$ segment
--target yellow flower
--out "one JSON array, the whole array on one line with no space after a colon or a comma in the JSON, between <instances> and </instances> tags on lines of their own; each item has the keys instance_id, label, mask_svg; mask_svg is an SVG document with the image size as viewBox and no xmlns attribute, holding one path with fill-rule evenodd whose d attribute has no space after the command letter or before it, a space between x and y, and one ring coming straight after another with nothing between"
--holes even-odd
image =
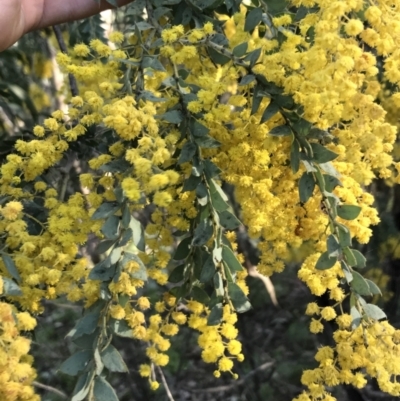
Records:
<instances>
[{"instance_id":1,"label":"yellow flower","mask_svg":"<svg viewBox=\"0 0 400 401\"><path fill-rule=\"evenodd\" d=\"M324 328L323 324L319 321L314 319L313 318L310 324L310 331L313 333L318 333L322 332Z\"/></svg>"},{"instance_id":2,"label":"yellow flower","mask_svg":"<svg viewBox=\"0 0 400 401\"><path fill-rule=\"evenodd\" d=\"M328 321L332 320L337 316L335 311L334 308L330 307L326 307L322 309L321 314L322 318L323 318Z\"/></svg>"},{"instance_id":3,"label":"yellow flower","mask_svg":"<svg viewBox=\"0 0 400 401\"><path fill-rule=\"evenodd\" d=\"M178 325L174 324L166 324L162 327L161 331L165 333L165 334L169 336L173 336L177 334L179 330Z\"/></svg>"},{"instance_id":4,"label":"yellow flower","mask_svg":"<svg viewBox=\"0 0 400 401\"><path fill-rule=\"evenodd\" d=\"M173 312L171 316L172 316L172 318L176 323L181 325L182 324L186 323L187 319L187 318L185 314L181 312Z\"/></svg>"},{"instance_id":5,"label":"yellow flower","mask_svg":"<svg viewBox=\"0 0 400 401\"><path fill-rule=\"evenodd\" d=\"M74 52L76 56L81 57L86 57L88 54L89 56L90 51L89 47L85 44L83 43L79 43L81 44L76 44L73 49Z\"/></svg>"},{"instance_id":6,"label":"yellow flower","mask_svg":"<svg viewBox=\"0 0 400 401\"><path fill-rule=\"evenodd\" d=\"M35 319L27 312L19 312L21 313L17 313L17 325L19 330L24 331L28 331L33 330L36 326L37 323Z\"/></svg>"},{"instance_id":7,"label":"yellow flower","mask_svg":"<svg viewBox=\"0 0 400 401\"><path fill-rule=\"evenodd\" d=\"M232 340L228 342L227 348L228 350L231 355L236 355L240 354L241 350L242 350L242 346L240 342L236 340Z\"/></svg>"},{"instance_id":8,"label":"yellow flower","mask_svg":"<svg viewBox=\"0 0 400 401\"><path fill-rule=\"evenodd\" d=\"M150 308L150 303L149 298L141 296L143 297L139 297L137 301L137 305L141 310L145 310Z\"/></svg>"},{"instance_id":9,"label":"yellow flower","mask_svg":"<svg viewBox=\"0 0 400 401\"><path fill-rule=\"evenodd\" d=\"M219 370L223 372L226 371L231 371L231 370L233 367L233 362L231 359L224 357L220 359L218 363Z\"/></svg>"},{"instance_id":10,"label":"yellow flower","mask_svg":"<svg viewBox=\"0 0 400 401\"><path fill-rule=\"evenodd\" d=\"M111 305L109 311L110 309L110 315L115 319L120 320L124 318L125 316L125 312L124 308L120 305Z\"/></svg>"},{"instance_id":11,"label":"yellow flower","mask_svg":"<svg viewBox=\"0 0 400 401\"><path fill-rule=\"evenodd\" d=\"M316 315L320 314L320 308L317 303L313 302L312 302L308 304L306 309L305 314L310 316L311 315L318 314Z\"/></svg>"},{"instance_id":12,"label":"yellow flower","mask_svg":"<svg viewBox=\"0 0 400 401\"><path fill-rule=\"evenodd\" d=\"M364 28L362 21L354 19L349 19L345 27L345 32L350 36L355 36L362 32Z\"/></svg>"},{"instance_id":13,"label":"yellow flower","mask_svg":"<svg viewBox=\"0 0 400 401\"><path fill-rule=\"evenodd\" d=\"M43 137L45 133L45 129L41 126L36 125L33 129L33 132L35 136L39 137Z\"/></svg>"},{"instance_id":14,"label":"yellow flower","mask_svg":"<svg viewBox=\"0 0 400 401\"><path fill-rule=\"evenodd\" d=\"M110 41L117 44L122 43L124 39L124 35L123 33L118 31L113 31L115 32L110 33L109 38Z\"/></svg>"},{"instance_id":15,"label":"yellow flower","mask_svg":"<svg viewBox=\"0 0 400 401\"><path fill-rule=\"evenodd\" d=\"M159 383L156 381L150 381L150 386L151 390L155 391L156 390L159 388Z\"/></svg>"},{"instance_id":16,"label":"yellow flower","mask_svg":"<svg viewBox=\"0 0 400 401\"><path fill-rule=\"evenodd\" d=\"M5 219L12 221L16 220L21 211L22 211L23 207L22 203L17 201L11 201L6 204L1 210L0 208L0 213L2 214Z\"/></svg>"},{"instance_id":17,"label":"yellow flower","mask_svg":"<svg viewBox=\"0 0 400 401\"><path fill-rule=\"evenodd\" d=\"M145 364L141 364L143 365L140 365L139 372L140 376L145 377L149 377L151 373L151 369L150 365Z\"/></svg>"}]
</instances>

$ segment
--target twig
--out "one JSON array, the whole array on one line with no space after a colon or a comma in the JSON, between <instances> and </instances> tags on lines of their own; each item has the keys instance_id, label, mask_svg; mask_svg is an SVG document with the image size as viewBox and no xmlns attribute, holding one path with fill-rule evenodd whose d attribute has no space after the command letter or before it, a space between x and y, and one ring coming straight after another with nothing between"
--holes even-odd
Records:
<instances>
[{"instance_id":1,"label":"twig","mask_svg":"<svg viewBox=\"0 0 400 401\"><path fill-rule=\"evenodd\" d=\"M58 25L54 25L53 28L56 38L60 48L61 52L67 54L67 49L66 45L62 36L62 33L60 28ZM72 96L78 96L79 93L77 83L75 78L70 72L68 75L70 88Z\"/></svg>"},{"instance_id":2,"label":"twig","mask_svg":"<svg viewBox=\"0 0 400 401\"><path fill-rule=\"evenodd\" d=\"M32 381L34 382L32 384L36 387L41 388L48 391L58 395L62 398L64 399L68 399L68 396L63 392L53 387L46 385L43 384L36 381Z\"/></svg>"},{"instance_id":3,"label":"twig","mask_svg":"<svg viewBox=\"0 0 400 401\"><path fill-rule=\"evenodd\" d=\"M164 386L167 396L170 401L175 401L172 394L170 390L167 382L165 378L164 374L162 370L158 365L157 368L157 369L161 377L162 382Z\"/></svg>"}]
</instances>

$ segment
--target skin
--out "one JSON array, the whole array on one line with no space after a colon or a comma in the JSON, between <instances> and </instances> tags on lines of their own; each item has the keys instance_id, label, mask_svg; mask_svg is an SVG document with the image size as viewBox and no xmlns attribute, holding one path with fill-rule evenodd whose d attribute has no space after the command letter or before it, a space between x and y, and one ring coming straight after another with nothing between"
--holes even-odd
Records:
<instances>
[{"instance_id":1,"label":"skin","mask_svg":"<svg viewBox=\"0 0 400 401\"><path fill-rule=\"evenodd\" d=\"M99 4L94 0L0 0L0 25L1 29L0 36L0 52L13 45L22 35L31 31L66 22L85 18L107 9L114 8L110 4L103 0ZM121 6L133 1L131 0L119 0L118 3Z\"/></svg>"}]
</instances>

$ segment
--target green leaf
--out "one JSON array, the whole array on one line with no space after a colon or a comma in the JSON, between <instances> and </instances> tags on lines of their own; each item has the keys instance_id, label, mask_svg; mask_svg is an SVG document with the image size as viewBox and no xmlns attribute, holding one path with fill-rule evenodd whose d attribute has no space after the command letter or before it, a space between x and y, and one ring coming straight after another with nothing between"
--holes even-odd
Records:
<instances>
[{"instance_id":1,"label":"green leaf","mask_svg":"<svg viewBox=\"0 0 400 401\"><path fill-rule=\"evenodd\" d=\"M361 323L362 319L362 317L356 306L351 306L350 313L353 320L352 321L351 327L353 330L358 327Z\"/></svg>"},{"instance_id":2,"label":"green leaf","mask_svg":"<svg viewBox=\"0 0 400 401\"><path fill-rule=\"evenodd\" d=\"M208 52L209 56L214 63L218 65L224 65L228 62L230 61L230 57L226 56L227 55L222 54L213 48L212 47L208 47Z\"/></svg>"},{"instance_id":3,"label":"green leaf","mask_svg":"<svg viewBox=\"0 0 400 401\"><path fill-rule=\"evenodd\" d=\"M319 167L318 166L314 166L316 167L315 176L317 179L317 184L321 192L324 192L325 190L325 184L324 177ZM336 199L337 199L333 194L327 195L329 194L325 194L329 201L329 196L333 197Z\"/></svg>"},{"instance_id":4,"label":"green leaf","mask_svg":"<svg viewBox=\"0 0 400 401\"><path fill-rule=\"evenodd\" d=\"M213 278L214 275L216 270L212 255L209 255L206 259L202 268L200 275L200 282L205 283L209 281Z\"/></svg>"},{"instance_id":5,"label":"green leaf","mask_svg":"<svg viewBox=\"0 0 400 401\"><path fill-rule=\"evenodd\" d=\"M100 310L95 310L95 311L88 313L80 319L74 328L69 332L67 336L74 340L78 338L84 334L90 334L94 332L97 327L99 319L101 314Z\"/></svg>"},{"instance_id":6,"label":"green leaf","mask_svg":"<svg viewBox=\"0 0 400 401\"><path fill-rule=\"evenodd\" d=\"M98 327L93 333L89 334L85 334L74 340L73 341L74 344L78 347L82 349L92 350L92 352L95 345L100 332L100 328Z\"/></svg>"},{"instance_id":7,"label":"green leaf","mask_svg":"<svg viewBox=\"0 0 400 401\"><path fill-rule=\"evenodd\" d=\"M233 230L240 226L242 224L241 223L232 213L227 210L226 210L219 213L218 213L220 221L221 226L228 230Z\"/></svg>"},{"instance_id":8,"label":"green leaf","mask_svg":"<svg viewBox=\"0 0 400 401\"><path fill-rule=\"evenodd\" d=\"M184 278L184 273L186 265L184 264L182 264L178 266L174 268L174 269L171 273L168 279L169 282L173 283L177 283L181 282Z\"/></svg>"},{"instance_id":9,"label":"green leaf","mask_svg":"<svg viewBox=\"0 0 400 401\"><path fill-rule=\"evenodd\" d=\"M159 118L173 124L179 124L183 119L183 115L181 111L177 110L171 110L173 111L168 111L165 113L159 116Z\"/></svg>"},{"instance_id":10,"label":"green leaf","mask_svg":"<svg viewBox=\"0 0 400 401\"><path fill-rule=\"evenodd\" d=\"M251 68L255 65L259 58L261 54L261 48L258 48L249 53L248 54L244 59L244 61L249 61L249 67Z\"/></svg>"},{"instance_id":11,"label":"green leaf","mask_svg":"<svg viewBox=\"0 0 400 401\"><path fill-rule=\"evenodd\" d=\"M122 212L122 224L123 228L127 229L129 226L130 221L131 217L131 213L127 204L126 203L123 207Z\"/></svg>"},{"instance_id":12,"label":"green leaf","mask_svg":"<svg viewBox=\"0 0 400 401\"><path fill-rule=\"evenodd\" d=\"M204 218L208 217L209 213L209 208L203 208L207 205L208 201L208 191L205 185L201 182L197 185L196 192L196 196L199 204L203 207L202 209L202 213L200 214L200 218Z\"/></svg>"},{"instance_id":13,"label":"green leaf","mask_svg":"<svg viewBox=\"0 0 400 401\"><path fill-rule=\"evenodd\" d=\"M8 255L4 253L1 254L6 269L11 276L19 283L21 282L21 278L14 262L12 258Z\"/></svg>"},{"instance_id":14,"label":"green leaf","mask_svg":"<svg viewBox=\"0 0 400 401\"><path fill-rule=\"evenodd\" d=\"M118 320L112 319L110 322L110 326L113 332L117 335L121 337L128 338L134 338L132 328L129 326L125 320Z\"/></svg>"},{"instance_id":15,"label":"green leaf","mask_svg":"<svg viewBox=\"0 0 400 401\"><path fill-rule=\"evenodd\" d=\"M236 257L232 250L226 246L222 246L222 256L223 260L227 265L232 273L243 271L243 267L242 265Z\"/></svg>"},{"instance_id":16,"label":"green leaf","mask_svg":"<svg viewBox=\"0 0 400 401\"><path fill-rule=\"evenodd\" d=\"M343 248L343 253L345 257L345 259L349 266L352 267L356 266L357 261L352 251L354 251L348 247L344 247L346 248Z\"/></svg>"},{"instance_id":17,"label":"green leaf","mask_svg":"<svg viewBox=\"0 0 400 401\"><path fill-rule=\"evenodd\" d=\"M341 267L345 275L346 280L349 285L353 279L352 269L351 271L350 268L346 263L345 261L341 260Z\"/></svg>"},{"instance_id":18,"label":"green leaf","mask_svg":"<svg viewBox=\"0 0 400 401\"><path fill-rule=\"evenodd\" d=\"M120 354L117 350L113 345L109 344L108 347L101 352L101 358L104 365L109 371L114 372L128 372L128 369Z\"/></svg>"},{"instance_id":19,"label":"green leaf","mask_svg":"<svg viewBox=\"0 0 400 401\"><path fill-rule=\"evenodd\" d=\"M363 277L362 275L355 271L353 271L353 279L350 285L354 292L355 292L360 295L368 296L372 295L371 291L367 282Z\"/></svg>"},{"instance_id":20,"label":"green leaf","mask_svg":"<svg viewBox=\"0 0 400 401\"><path fill-rule=\"evenodd\" d=\"M280 108L278 104L276 102L272 101L271 101L264 111L260 121L260 124L262 124L267 121L271 119L275 114L279 112Z\"/></svg>"},{"instance_id":21,"label":"green leaf","mask_svg":"<svg viewBox=\"0 0 400 401\"><path fill-rule=\"evenodd\" d=\"M209 128L208 128L196 120L191 119L191 133L196 137L201 137L206 136L209 132L210 131Z\"/></svg>"},{"instance_id":22,"label":"green leaf","mask_svg":"<svg viewBox=\"0 0 400 401\"><path fill-rule=\"evenodd\" d=\"M294 129L301 135L303 136L307 136L312 126L312 124L308 121L302 118L301 118L293 124Z\"/></svg>"},{"instance_id":23,"label":"green leaf","mask_svg":"<svg viewBox=\"0 0 400 401\"><path fill-rule=\"evenodd\" d=\"M338 232L338 236L339 242L342 248L349 247L351 246L351 235L349 229L345 226L341 224L337 224Z\"/></svg>"},{"instance_id":24,"label":"green leaf","mask_svg":"<svg viewBox=\"0 0 400 401\"><path fill-rule=\"evenodd\" d=\"M295 105L295 104L292 97L287 95L278 95L275 97L275 101L279 104L280 107L287 109L292 109Z\"/></svg>"},{"instance_id":25,"label":"green leaf","mask_svg":"<svg viewBox=\"0 0 400 401\"><path fill-rule=\"evenodd\" d=\"M221 143L215 139L210 136L206 135L207 136L197 137L195 139L196 144L203 148L216 148L220 147Z\"/></svg>"},{"instance_id":26,"label":"green leaf","mask_svg":"<svg viewBox=\"0 0 400 401\"><path fill-rule=\"evenodd\" d=\"M93 351L89 350L82 350L70 356L67 360L63 362L59 369L62 372L68 375L72 376L76 376L80 372L84 370L93 357Z\"/></svg>"},{"instance_id":27,"label":"green leaf","mask_svg":"<svg viewBox=\"0 0 400 401\"><path fill-rule=\"evenodd\" d=\"M311 147L313 152L313 160L318 163L325 163L333 160L337 158L338 154L317 143L311 143Z\"/></svg>"},{"instance_id":28,"label":"green leaf","mask_svg":"<svg viewBox=\"0 0 400 401\"><path fill-rule=\"evenodd\" d=\"M195 190L198 185L201 181L201 176L198 176L192 175L184 181L183 185L182 192L192 191Z\"/></svg>"},{"instance_id":29,"label":"green leaf","mask_svg":"<svg viewBox=\"0 0 400 401\"><path fill-rule=\"evenodd\" d=\"M145 251L145 241L144 230L142 224L136 219L132 216L131 215L129 226L132 231L132 239L133 243L137 248L138 249L143 252Z\"/></svg>"},{"instance_id":30,"label":"green leaf","mask_svg":"<svg viewBox=\"0 0 400 401\"><path fill-rule=\"evenodd\" d=\"M378 320L387 318L386 314L377 306L373 304L367 304L363 306L364 311L368 317L372 318L370 319Z\"/></svg>"},{"instance_id":31,"label":"green leaf","mask_svg":"<svg viewBox=\"0 0 400 401\"><path fill-rule=\"evenodd\" d=\"M5 277L1 277L1 278L3 282L3 292L0 296L19 296L23 295L23 294L19 286L11 279Z\"/></svg>"},{"instance_id":32,"label":"green leaf","mask_svg":"<svg viewBox=\"0 0 400 401\"><path fill-rule=\"evenodd\" d=\"M206 292L204 290L197 286L194 286L190 295L194 300L199 302L203 304L203 305L207 305L209 303L210 299L210 298Z\"/></svg>"},{"instance_id":33,"label":"green leaf","mask_svg":"<svg viewBox=\"0 0 400 401\"><path fill-rule=\"evenodd\" d=\"M96 246L96 253L101 254L105 253L105 252L113 246L116 242L116 240L105 240L101 242Z\"/></svg>"},{"instance_id":34,"label":"green leaf","mask_svg":"<svg viewBox=\"0 0 400 401\"><path fill-rule=\"evenodd\" d=\"M215 178L213 177L218 176L221 172L221 171L214 163L207 159L203 162L204 167L204 171L208 179Z\"/></svg>"},{"instance_id":35,"label":"green leaf","mask_svg":"<svg viewBox=\"0 0 400 401\"><path fill-rule=\"evenodd\" d=\"M73 391L73 395L71 399L71 401L82 401L87 395L90 389L91 385L94 375L94 371L90 372L86 372L79 376L77 382Z\"/></svg>"},{"instance_id":36,"label":"green leaf","mask_svg":"<svg viewBox=\"0 0 400 401\"><path fill-rule=\"evenodd\" d=\"M365 280L369 287L371 294L376 295L382 295L382 293L379 287L373 281L366 279Z\"/></svg>"},{"instance_id":37,"label":"green leaf","mask_svg":"<svg viewBox=\"0 0 400 401\"><path fill-rule=\"evenodd\" d=\"M180 154L178 162L178 164L180 164L191 161L197 152L197 146L195 143L191 142L186 142L183 147Z\"/></svg>"},{"instance_id":38,"label":"green leaf","mask_svg":"<svg viewBox=\"0 0 400 401\"><path fill-rule=\"evenodd\" d=\"M248 299L245 295L240 287L235 283L228 282L227 284L229 297L235 309L238 313L242 313L247 311L251 309L251 305Z\"/></svg>"},{"instance_id":39,"label":"green leaf","mask_svg":"<svg viewBox=\"0 0 400 401\"><path fill-rule=\"evenodd\" d=\"M158 97L155 95L150 91L143 90L138 97L138 99L144 99L153 102L163 102L167 100L167 98L164 98Z\"/></svg>"},{"instance_id":40,"label":"green leaf","mask_svg":"<svg viewBox=\"0 0 400 401\"><path fill-rule=\"evenodd\" d=\"M312 195L315 187L315 182L313 174L311 173L304 172L302 176L299 181L299 192L300 202L305 203L307 202Z\"/></svg>"},{"instance_id":41,"label":"green leaf","mask_svg":"<svg viewBox=\"0 0 400 401\"><path fill-rule=\"evenodd\" d=\"M106 259L105 259L94 266L90 271L89 275L89 279L94 280L107 281L111 279L114 275L115 273L115 265L110 266L110 262Z\"/></svg>"},{"instance_id":42,"label":"green leaf","mask_svg":"<svg viewBox=\"0 0 400 401\"><path fill-rule=\"evenodd\" d=\"M254 75L250 74L246 75L240 80L239 86L245 86L251 83L256 79Z\"/></svg>"},{"instance_id":43,"label":"green leaf","mask_svg":"<svg viewBox=\"0 0 400 401\"><path fill-rule=\"evenodd\" d=\"M333 191L335 187L339 186L343 186L342 185L338 178L335 177L331 175L324 174L323 177L324 177L325 185L325 189L327 192L331 192Z\"/></svg>"},{"instance_id":44,"label":"green leaf","mask_svg":"<svg viewBox=\"0 0 400 401\"><path fill-rule=\"evenodd\" d=\"M210 326L218 325L221 321L222 320L223 312L222 304L218 303L220 304L215 305L211 310L208 318L207 325Z\"/></svg>"},{"instance_id":45,"label":"green leaf","mask_svg":"<svg viewBox=\"0 0 400 401\"><path fill-rule=\"evenodd\" d=\"M207 179L208 182L210 190L210 194L213 207L219 212L220 212L224 211L228 209L228 205L226 202L228 199L226 195L217 183L212 179Z\"/></svg>"},{"instance_id":46,"label":"green leaf","mask_svg":"<svg viewBox=\"0 0 400 401\"><path fill-rule=\"evenodd\" d=\"M356 218L357 218L361 211L361 207L360 206L352 205L339 205L337 208L337 213L340 218L347 220L352 220Z\"/></svg>"},{"instance_id":47,"label":"green leaf","mask_svg":"<svg viewBox=\"0 0 400 401\"><path fill-rule=\"evenodd\" d=\"M271 15L275 16L275 15L283 13L287 8L289 2L286 0L267 0L268 7L268 11Z\"/></svg>"},{"instance_id":48,"label":"green leaf","mask_svg":"<svg viewBox=\"0 0 400 401\"><path fill-rule=\"evenodd\" d=\"M339 255L341 248L337 238L333 235L332 234L328 236L327 241L327 251L329 255L329 257L335 257L339 256Z\"/></svg>"},{"instance_id":49,"label":"green leaf","mask_svg":"<svg viewBox=\"0 0 400 401\"><path fill-rule=\"evenodd\" d=\"M232 51L233 55L237 57L241 57L245 55L247 51L248 45L248 43L247 42L243 42L235 47Z\"/></svg>"},{"instance_id":50,"label":"green leaf","mask_svg":"<svg viewBox=\"0 0 400 401\"><path fill-rule=\"evenodd\" d=\"M331 162L326 162L328 163L320 163L319 165L322 170L329 175L330 175L337 178L338 180L340 177L340 175ZM342 185L339 180L340 185Z\"/></svg>"},{"instance_id":51,"label":"green leaf","mask_svg":"<svg viewBox=\"0 0 400 401\"><path fill-rule=\"evenodd\" d=\"M106 220L101 229L101 231L107 239L116 239L118 236L118 230L120 219L120 218L114 215L110 215Z\"/></svg>"},{"instance_id":52,"label":"green leaf","mask_svg":"<svg viewBox=\"0 0 400 401\"><path fill-rule=\"evenodd\" d=\"M325 270L329 269L333 267L337 261L337 257L330 257L328 252L327 251L323 253L322 253L317 262L315 268L319 270Z\"/></svg>"},{"instance_id":53,"label":"green leaf","mask_svg":"<svg viewBox=\"0 0 400 401\"><path fill-rule=\"evenodd\" d=\"M105 202L97 209L91 217L92 220L94 220L106 218L113 214L118 210L120 209L121 205L117 204L114 202Z\"/></svg>"},{"instance_id":54,"label":"green leaf","mask_svg":"<svg viewBox=\"0 0 400 401\"><path fill-rule=\"evenodd\" d=\"M281 125L273 128L273 129L269 131L269 135L282 137L283 136L287 136L292 135L292 131L290 127L289 126L285 124L286 125Z\"/></svg>"},{"instance_id":55,"label":"green leaf","mask_svg":"<svg viewBox=\"0 0 400 401\"><path fill-rule=\"evenodd\" d=\"M366 265L366 259L362 253L357 250L353 249L352 248L352 252L356 260L356 262L355 267L362 268L364 268Z\"/></svg>"},{"instance_id":56,"label":"green leaf","mask_svg":"<svg viewBox=\"0 0 400 401\"><path fill-rule=\"evenodd\" d=\"M262 85L258 84L257 84L254 89L254 91L252 101L251 115L254 115L258 110L262 100L262 96L259 94L261 93L263 88Z\"/></svg>"},{"instance_id":57,"label":"green leaf","mask_svg":"<svg viewBox=\"0 0 400 401\"><path fill-rule=\"evenodd\" d=\"M124 230L123 234L118 242L117 246L119 247L123 247L128 244L128 242L132 240L132 229L130 228L126 228L128 229Z\"/></svg>"},{"instance_id":58,"label":"green leaf","mask_svg":"<svg viewBox=\"0 0 400 401\"><path fill-rule=\"evenodd\" d=\"M245 20L244 31L247 32L252 31L262 20L262 16L263 12L261 8L254 8L248 13Z\"/></svg>"},{"instance_id":59,"label":"green leaf","mask_svg":"<svg viewBox=\"0 0 400 401\"><path fill-rule=\"evenodd\" d=\"M174 260L179 260L186 259L186 258L189 254L191 249L192 237L186 237L186 238L182 240L179 244L173 257Z\"/></svg>"},{"instance_id":60,"label":"green leaf","mask_svg":"<svg viewBox=\"0 0 400 401\"><path fill-rule=\"evenodd\" d=\"M292 143L291 148L290 159L292 171L295 175L299 170L300 164L300 149L299 142L294 137Z\"/></svg>"},{"instance_id":61,"label":"green leaf","mask_svg":"<svg viewBox=\"0 0 400 401\"><path fill-rule=\"evenodd\" d=\"M213 227L212 221L209 219L203 219L197 226L195 230L194 235L192 242L193 247L194 246L202 246L206 244L209 240L212 237L214 228Z\"/></svg>"},{"instance_id":62,"label":"green leaf","mask_svg":"<svg viewBox=\"0 0 400 401\"><path fill-rule=\"evenodd\" d=\"M110 384L103 378L99 376L98 375L95 379L94 388L93 392L94 398L95 401L118 401L118 398L114 390Z\"/></svg>"}]
</instances>

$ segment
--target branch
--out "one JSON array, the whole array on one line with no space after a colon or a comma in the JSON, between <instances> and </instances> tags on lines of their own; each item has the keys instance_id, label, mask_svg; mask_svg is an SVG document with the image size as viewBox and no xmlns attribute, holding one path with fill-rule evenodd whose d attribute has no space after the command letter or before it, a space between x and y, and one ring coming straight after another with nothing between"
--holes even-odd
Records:
<instances>
[{"instance_id":1,"label":"branch","mask_svg":"<svg viewBox=\"0 0 400 401\"><path fill-rule=\"evenodd\" d=\"M46 385L43 384L36 381L33 381L32 385L38 388L41 388L45 390L53 393L58 395L59 396L64 399L68 399L68 396L63 392L53 387Z\"/></svg>"},{"instance_id":2,"label":"branch","mask_svg":"<svg viewBox=\"0 0 400 401\"><path fill-rule=\"evenodd\" d=\"M61 30L59 25L54 25L53 28L56 38L60 48L61 52L67 54L67 48L64 39L63 39ZM68 76L70 88L72 96L78 96L79 93L77 83L75 77L70 73L69 72Z\"/></svg>"},{"instance_id":3,"label":"branch","mask_svg":"<svg viewBox=\"0 0 400 401\"><path fill-rule=\"evenodd\" d=\"M170 401L175 401L171 392L162 370L158 365L157 368L157 369L161 377L162 382L164 386L167 396L169 400Z\"/></svg>"}]
</instances>

